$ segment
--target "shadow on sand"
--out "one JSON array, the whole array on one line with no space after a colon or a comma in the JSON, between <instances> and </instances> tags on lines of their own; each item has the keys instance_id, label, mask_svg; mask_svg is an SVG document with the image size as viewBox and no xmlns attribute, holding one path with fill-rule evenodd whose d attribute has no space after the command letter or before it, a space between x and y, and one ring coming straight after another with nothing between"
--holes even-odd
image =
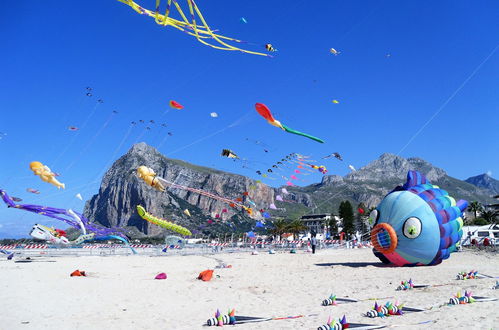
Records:
<instances>
[{"instance_id":1,"label":"shadow on sand","mask_svg":"<svg viewBox=\"0 0 499 330\"><path fill-rule=\"evenodd\" d=\"M389 265L386 265L380 262L339 262L335 263L318 263L314 265L318 266L329 267L338 266L342 266L356 268L371 266L383 268L390 267Z\"/></svg>"}]
</instances>

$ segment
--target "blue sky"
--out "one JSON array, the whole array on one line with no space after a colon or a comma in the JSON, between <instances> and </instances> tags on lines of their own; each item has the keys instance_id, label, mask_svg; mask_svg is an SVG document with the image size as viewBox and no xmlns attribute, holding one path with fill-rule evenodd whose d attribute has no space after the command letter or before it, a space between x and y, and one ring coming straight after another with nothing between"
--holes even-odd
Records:
<instances>
[{"instance_id":1,"label":"blue sky","mask_svg":"<svg viewBox=\"0 0 499 330\"><path fill-rule=\"evenodd\" d=\"M343 155L346 164L330 160L324 162L331 174L347 174L347 163L361 168L384 152L399 153L403 157L420 156L460 179L490 171L494 177L499 172L498 131L499 116L497 90L499 51L492 53L498 44L499 8L497 1L265 1L196 1L210 26L225 35L249 41L243 48L264 52L264 44L271 42L279 51L271 58L213 49L197 42L195 38L173 29L159 26L151 18L140 15L118 1L70 1L62 5L60 1L5 1L0 4L0 29L2 36L0 95L0 132L7 133L0 141L0 187L29 203L81 210L85 204L73 196L79 192L86 199L97 192L102 173L135 142L146 141L170 157L255 177L254 172L219 156L221 148L230 148L240 156L254 161L254 167L269 165L292 151L311 155L316 159L336 151ZM0 236L26 236L33 223L58 224L42 217L0 207ZM290 127L324 138L325 145L286 133L267 124L254 110L255 101L267 104L282 122ZM39 160L58 173L68 188L63 192L33 176L28 163ZM156 120L149 132L143 125L130 126L130 121ZM169 110L168 103L172 98L184 105L184 110ZM263 142L272 149L268 154L245 138ZM411 142L412 138L450 97L450 101ZM153 8L155 1L146 0L138 2L146 8ZM308 177L304 184L320 181L318 175ZM27 193L29 187L41 190L40 196ZM337 57L328 53L331 47L342 52ZM93 87L91 98L85 96L87 86ZM67 130L68 125L80 127L76 132ZM218 112L219 118L210 118L210 112ZM239 22L244 16L248 24Z\"/></svg>"}]
</instances>

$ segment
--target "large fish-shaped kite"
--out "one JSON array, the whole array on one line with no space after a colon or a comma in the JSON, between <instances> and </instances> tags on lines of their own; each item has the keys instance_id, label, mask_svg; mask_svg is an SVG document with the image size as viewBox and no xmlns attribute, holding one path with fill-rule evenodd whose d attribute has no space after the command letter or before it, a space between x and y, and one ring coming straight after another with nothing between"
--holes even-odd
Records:
<instances>
[{"instance_id":1,"label":"large fish-shaped kite","mask_svg":"<svg viewBox=\"0 0 499 330\"><path fill-rule=\"evenodd\" d=\"M456 201L445 191L434 185L423 175L415 171L409 171L406 184L397 187L383 199L376 209L372 211L370 217L377 221L371 232L371 241L374 247L375 255L385 263L390 263L396 266L407 266L436 265L448 258L451 253L457 250L463 232L462 228L463 224L462 215L468 204L465 200Z\"/></svg>"},{"instance_id":2,"label":"large fish-shaped kite","mask_svg":"<svg viewBox=\"0 0 499 330\"><path fill-rule=\"evenodd\" d=\"M256 103L255 106L257 112L268 121L268 123L276 127L278 127L289 133L290 133L306 137L311 139L320 143L325 143L322 139L312 136L311 135L294 130L281 123L275 119L267 106L261 103Z\"/></svg>"}]
</instances>

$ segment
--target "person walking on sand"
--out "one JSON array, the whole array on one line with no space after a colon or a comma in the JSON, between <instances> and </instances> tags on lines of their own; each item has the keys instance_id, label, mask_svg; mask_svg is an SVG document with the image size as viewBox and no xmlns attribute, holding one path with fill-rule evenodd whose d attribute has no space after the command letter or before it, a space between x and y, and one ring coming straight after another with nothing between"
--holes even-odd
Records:
<instances>
[{"instance_id":1,"label":"person walking on sand","mask_svg":"<svg viewBox=\"0 0 499 330\"><path fill-rule=\"evenodd\" d=\"M315 254L316 247L317 245L317 241L316 234L314 233L312 233L311 243L312 249L312 253Z\"/></svg>"}]
</instances>

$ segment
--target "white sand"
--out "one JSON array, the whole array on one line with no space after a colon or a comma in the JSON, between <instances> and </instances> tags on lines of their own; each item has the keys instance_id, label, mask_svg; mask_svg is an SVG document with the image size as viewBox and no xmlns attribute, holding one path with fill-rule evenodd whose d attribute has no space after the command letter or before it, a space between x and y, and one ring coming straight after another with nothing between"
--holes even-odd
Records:
<instances>
[{"instance_id":1,"label":"white sand","mask_svg":"<svg viewBox=\"0 0 499 330\"><path fill-rule=\"evenodd\" d=\"M452 328L483 329L498 328L499 301L438 308L428 311L381 319L372 319L361 316L373 306L373 300L336 306L323 307L320 303L332 293L342 297L361 299L390 296L395 298L381 299L381 303L398 300L410 307L423 308L447 302L458 290L471 289L475 295L499 297L499 290L490 290L496 280L488 279L458 281L454 279L458 271L476 269L485 274L499 276L499 255L464 252L453 254L450 259L435 267L397 268L377 267L378 261L369 249L356 250L323 250L314 255L301 252L295 255L282 253L270 255L263 252L255 256L248 254L222 254L203 256L148 257L144 256L39 258L39 260L57 260L53 262L16 263L0 259L0 330L21 329L208 329L202 326L218 307L223 313L229 308L236 308L236 315L275 317L305 314L318 314L291 320L275 320L266 322L237 325L237 329L315 329L326 322L329 315L340 317L345 313L349 322L377 324L400 325L404 328L420 328L447 329ZM195 279L200 271L218 265L217 259L234 266L230 269L214 270L220 276L207 283ZM450 284L427 289L401 292L395 290L400 281L411 278L417 284ZM76 269L85 270L91 277L70 278L69 274ZM168 280L153 280L158 272L167 272ZM414 325L415 323L432 320L434 324Z\"/></svg>"}]
</instances>

